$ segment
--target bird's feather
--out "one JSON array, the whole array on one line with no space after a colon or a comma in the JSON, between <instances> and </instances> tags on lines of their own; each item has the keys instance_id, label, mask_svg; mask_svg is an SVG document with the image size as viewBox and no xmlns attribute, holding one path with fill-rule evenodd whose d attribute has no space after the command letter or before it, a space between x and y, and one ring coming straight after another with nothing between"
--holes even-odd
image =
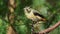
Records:
<instances>
[{"instance_id":1,"label":"bird's feather","mask_svg":"<svg viewBox=\"0 0 60 34\"><path fill-rule=\"evenodd\" d=\"M37 12L33 12L34 15L37 16L44 18L45 18L45 17Z\"/></svg>"}]
</instances>

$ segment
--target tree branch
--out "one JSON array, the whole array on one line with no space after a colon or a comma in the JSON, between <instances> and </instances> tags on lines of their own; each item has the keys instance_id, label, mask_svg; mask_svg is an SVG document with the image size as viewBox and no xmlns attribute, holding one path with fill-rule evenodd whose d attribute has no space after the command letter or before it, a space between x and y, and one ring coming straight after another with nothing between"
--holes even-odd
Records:
<instances>
[{"instance_id":1,"label":"tree branch","mask_svg":"<svg viewBox=\"0 0 60 34\"><path fill-rule=\"evenodd\" d=\"M60 20L59 22L55 24L55 25L48 28L38 33L41 34L46 34L50 32L56 28L60 25Z\"/></svg>"}]
</instances>

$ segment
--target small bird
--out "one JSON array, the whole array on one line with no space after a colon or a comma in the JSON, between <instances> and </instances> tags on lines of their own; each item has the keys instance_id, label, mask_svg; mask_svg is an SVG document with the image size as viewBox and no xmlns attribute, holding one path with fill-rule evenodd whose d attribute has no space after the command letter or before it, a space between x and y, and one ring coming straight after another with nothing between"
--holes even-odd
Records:
<instances>
[{"instance_id":1,"label":"small bird","mask_svg":"<svg viewBox=\"0 0 60 34\"><path fill-rule=\"evenodd\" d=\"M29 7L25 7L24 10L24 12L27 18L33 21L31 30L32 34L35 34L34 30L35 31L34 29L38 26L35 26L36 23L37 25L37 23L42 21L46 21L45 17L42 15L36 10ZM38 29L39 31L39 28Z\"/></svg>"},{"instance_id":2,"label":"small bird","mask_svg":"<svg viewBox=\"0 0 60 34\"><path fill-rule=\"evenodd\" d=\"M33 9L29 7L25 7L24 10L24 12L27 18L35 22L44 21L46 21L45 17L38 12L38 11Z\"/></svg>"}]
</instances>

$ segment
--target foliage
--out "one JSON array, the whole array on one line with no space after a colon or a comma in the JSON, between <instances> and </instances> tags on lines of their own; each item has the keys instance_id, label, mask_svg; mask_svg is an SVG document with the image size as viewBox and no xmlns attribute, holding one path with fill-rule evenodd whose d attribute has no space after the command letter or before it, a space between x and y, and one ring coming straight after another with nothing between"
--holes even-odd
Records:
<instances>
[{"instance_id":1,"label":"foliage","mask_svg":"<svg viewBox=\"0 0 60 34\"><path fill-rule=\"evenodd\" d=\"M47 28L54 25L54 24L60 20L60 0L16 0L17 8L16 6L15 13L14 11L16 18L15 16L15 21L14 26L16 30L19 34L28 34L26 33L30 34L31 32L31 26L29 25L33 22L31 20L27 19L24 13L23 8L26 6L30 6L35 9L39 11L40 13L41 14L45 16L48 21L47 20L46 24L42 24L45 25L40 27L42 29L43 29ZM6 32L7 28L8 24L9 25L8 21L4 18L6 18L6 14L7 14L9 10L8 9L8 3L7 5L8 0L0 0L0 34L6 34L7 30ZM60 32L60 28L59 30L60 26L51 32L49 33L52 34L59 34ZM52 15L54 16L51 16Z\"/></svg>"}]
</instances>

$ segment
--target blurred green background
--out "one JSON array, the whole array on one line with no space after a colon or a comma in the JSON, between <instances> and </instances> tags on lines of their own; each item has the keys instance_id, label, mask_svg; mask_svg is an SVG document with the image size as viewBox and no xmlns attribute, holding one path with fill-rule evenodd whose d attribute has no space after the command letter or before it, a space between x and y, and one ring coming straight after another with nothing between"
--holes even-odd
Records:
<instances>
[{"instance_id":1,"label":"blurred green background","mask_svg":"<svg viewBox=\"0 0 60 34\"><path fill-rule=\"evenodd\" d=\"M44 27L42 26L39 28L44 29L54 25L55 24L60 20L60 0L16 0L17 7L16 8L14 12L16 17L15 16L15 21L14 26L16 30L18 33L19 34L27 34L25 33L31 34L31 26L29 24L33 22L25 17L27 16L25 16L23 8L27 6L30 6L35 9L39 11L40 13L41 14L46 17L46 19L49 21L45 24L44 25L43 23ZM0 0L0 34L6 34L7 30L8 29L6 29L9 24L7 19L6 15L9 11L8 6L7 2L8 4L8 0ZM50 34L60 34L60 26L58 27L49 33Z\"/></svg>"}]
</instances>

